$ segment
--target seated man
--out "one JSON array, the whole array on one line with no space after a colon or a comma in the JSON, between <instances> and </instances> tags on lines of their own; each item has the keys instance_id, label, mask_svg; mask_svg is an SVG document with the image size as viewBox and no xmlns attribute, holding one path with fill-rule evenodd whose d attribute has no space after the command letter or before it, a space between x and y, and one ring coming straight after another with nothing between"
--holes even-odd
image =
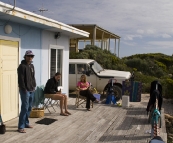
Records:
<instances>
[{"instance_id":1,"label":"seated man","mask_svg":"<svg viewBox=\"0 0 173 143\"><path fill-rule=\"evenodd\" d=\"M72 113L68 112L67 107L67 97L66 95L61 93L62 92L57 90L59 89L57 89L59 81L61 77L61 74L58 72L57 72L54 77L49 79L47 82L44 90L44 94L48 94L48 95L50 94L51 99L54 100L60 100L60 108L61 112L60 115L65 116L72 115L70 114ZM63 107L65 108L65 112L63 112Z\"/></svg>"}]
</instances>

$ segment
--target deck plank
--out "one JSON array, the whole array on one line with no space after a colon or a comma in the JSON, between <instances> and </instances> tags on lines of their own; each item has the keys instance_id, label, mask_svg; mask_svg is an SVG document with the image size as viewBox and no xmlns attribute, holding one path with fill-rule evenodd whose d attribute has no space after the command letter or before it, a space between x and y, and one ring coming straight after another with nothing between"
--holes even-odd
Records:
<instances>
[{"instance_id":1,"label":"deck plank","mask_svg":"<svg viewBox=\"0 0 173 143\"><path fill-rule=\"evenodd\" d=\"M147 116L145 110L147 103L145 100L141 102L135 103L130 103L130 107L128 108L117 107L113 105L98 104L94 104L94 108L92 108L92 111L88 111L84 108L75 108L75 98L69 98L68 105L69 111L73 114L67 117L59 115L60 111L59 107L55 107L56 111L57 112L53 112L53 109L50 108L51 114L45 109L45 117L51 118L59 120L49 125L44 125L36 124L35 122L43 118L30 118L30 122L35 127L32 129L26 129L27 133L25 134L21 134L16 131L17 130L18 118L12 120L5 123L7 127L7 131L4 135L0 135L0 143L17 143L21 142L34 143L68 143L97 143L95 142L102 143L110 142L117 143L147 143L150 139L150 134L146 134L145 131L150 129L150 125L147 122ZM165 131L165 129L162 130Z\"/></svg>"}]
</instances>

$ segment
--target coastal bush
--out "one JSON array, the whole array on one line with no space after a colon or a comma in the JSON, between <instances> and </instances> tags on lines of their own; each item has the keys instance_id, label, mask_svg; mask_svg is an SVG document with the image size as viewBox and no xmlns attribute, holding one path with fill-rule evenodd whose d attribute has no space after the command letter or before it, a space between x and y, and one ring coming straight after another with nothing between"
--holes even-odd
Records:
<instances>
[{"instance_id":1,"label":"coastal bush","mask_svg":"<svg viewBox=\"0 0 173 143\"><path fill-rule=\"evenodd\" d=\"M117 70L135 72L135 81L139 81L142 82L142 93L149 93L150 89L150 85L152 81L157 79L161 82L163 89L163 96L169 98L173 98L173 69L173 56L170 56L159 53L139 54L134 55L126 57L119 59L116 55L111 53L110 51L104 50L96 46L88 45L86 45L86 46L82 51L78 53L70 52L70 59L93 59L97 61L103 68Z\"/></svg>"},{"instance_id":2,"label":"coastal bush","mask_svg":"<svg viewBox=\"0 0 173 143\"><path fill-rule=\"evenodd\" d=\"M163 96L167 98L173 98L173 87L172 89L173 85L173 80L169 78L165 79L164 79L161 81L163 89Z\"/></svg>"}]
</instances>

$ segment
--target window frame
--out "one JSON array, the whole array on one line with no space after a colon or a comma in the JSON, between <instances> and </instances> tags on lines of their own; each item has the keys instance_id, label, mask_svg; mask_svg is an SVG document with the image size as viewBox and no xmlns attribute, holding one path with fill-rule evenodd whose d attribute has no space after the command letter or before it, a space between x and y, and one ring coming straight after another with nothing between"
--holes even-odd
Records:
<instances>
[{"instance_id":1,"label":"window frame","mask_svg":"<svg viewBox=\"0 0 173 143\"><path fill-rule=\"evenodd\" d=\"M62 74L64 70L63 63L64 51L64 47L63 46L55 45L50 45L49 48L49 59L48 66L49 64L48 69L49 67L48 73L48 77L50 80L50 76L51 70L50 72L51 68L50 70L51 66L51 49L62 50L62 58L61 56L62 64L61 62L62 66L62 71L61 72L62 76L61 74L61 80L62 82L60 86L64 85L63 84L64 74ZM57 63L56 61L56 65L57 67ZM57 57L56 58L57 60ZM57 71L57 68L56 69Z\"/></svg>"}]
</instances>

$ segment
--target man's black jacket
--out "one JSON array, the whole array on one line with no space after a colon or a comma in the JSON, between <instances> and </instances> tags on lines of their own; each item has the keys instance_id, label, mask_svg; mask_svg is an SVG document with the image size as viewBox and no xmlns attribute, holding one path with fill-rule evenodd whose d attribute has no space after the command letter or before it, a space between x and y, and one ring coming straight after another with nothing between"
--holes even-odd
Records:
<instances>
[{"instance_id":1,"label":"man's black jacket","mask_svg":"<svg viewBox=\"0 0 173 143\"><path fill-rule=\"evenodd\" d=\"M58 89L57 88L59 84L60 83L56 81L54 76L53 78L51 78L47 81L44 91L45 94L56 94L57 91L58 93Z\"/></svg>"},{"instance_id":2,"label":"man's black jacket","mask_svg":"<svg viewBox=\"0 0 173 143\"><path fill-rule=\"evenodd\" d=\"M18 84L19 88L25 91L34 91L36 86L35 73L35 72L33 64L28 65L26 61L24 60L22 60L20 65L19 66L17 70L18 72Z\"/></svg>"}]
</instances>

